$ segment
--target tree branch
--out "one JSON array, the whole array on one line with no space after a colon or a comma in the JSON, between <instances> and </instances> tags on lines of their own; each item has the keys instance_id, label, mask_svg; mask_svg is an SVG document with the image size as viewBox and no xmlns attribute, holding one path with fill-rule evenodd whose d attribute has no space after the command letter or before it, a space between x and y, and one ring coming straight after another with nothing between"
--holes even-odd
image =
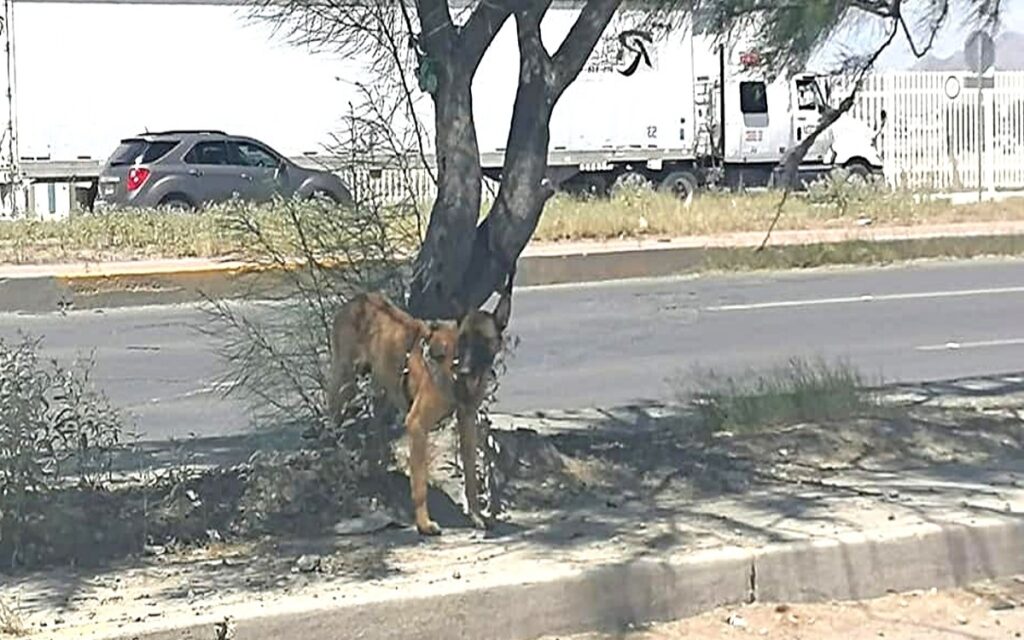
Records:
<instances>
[{"instance_id":1,"label":"tree branch","mask_svg":"<svg viewBox=\"0 0 1024 640\"><path fill-rule=\"evenodd\" d=\"M784 191L772 221L761 244L756 251L763 251L769 242L771 235L781 216L782 212L795 183L800 163L819 136L854 106L856 98L868 73L881 55L891 44L899 31L899 24L893 24L890 33L882 44L870 55L857 72L854 84L850 92L837 108L827 110L813 131L808 134L801 143L787 152L783 162ZM900 0L894 0L894 9L898 14Z\"/></svg>"},{"instance_id":2,"label":"tree branch","mask_svg":"<svg viewBox=\"0 0 1024 640\"><path fill-rule=\"evenodd\" d=\"M475 71L484 54L501 28L512 14L516 3L512 0L482 0L467 20L460 30L460 47L462 55L470 64L470 68Z\"/></svg>"},{"instance_id":3,"label":"tree branch","mask_svg":"<svg viewBox=\"0 0 1024 640\"><path fill-rule=\"evenodd\" d=\"M919 51L916 46L912 35L903 15L899 15L898 19L906 37L909 46L914 56L918 58L924 57L932 48L938 33L948 16L950 1L943 2L941 12L932 26L930 35L928 41L923 48Z\"/></svg>"},{"instance_id":4,"label":"tree branch","mask_svg":"<svg viewBox=\"0 0 1024 640\"><path fill-rule=\"evenodd\" d=\"M451 42L451 38L454 31L454 25L447 0L416 0L415 4L422 31L420 38L425 48L429 51L436 52L442 49L447 49ZM403 3L406 0L398 0Z\"/></svg>"},{"instance_id":5,"label":"tree branch","mask_svg":"<svg viewBox=\"0 0 1024 640\"><path fill-rule=\"evenodd\" d=\"M560 95L579 74L622 0L587 0L571 29L552 58L554 67L554 84L552 88L555 95Z\"/></svg>"}]
</instances>

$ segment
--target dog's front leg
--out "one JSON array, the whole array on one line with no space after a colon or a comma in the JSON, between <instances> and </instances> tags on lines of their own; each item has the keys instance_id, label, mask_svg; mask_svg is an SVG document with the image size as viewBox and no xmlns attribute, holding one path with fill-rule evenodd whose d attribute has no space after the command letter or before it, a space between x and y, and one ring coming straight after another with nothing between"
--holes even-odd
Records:
<instances>
[{"instance_id":1,"label":"dog's front leg","mask_svg":"<svg viewBox=\"0 0 1024 640\"><path fill-rule=\"evenodd\" d=\"M486 528L487 524L480 512L479 491L479 481L476 468L477 454L477 433L476 412L467 407L465 411L461 406L457 412L457 419L461 458L464 476L464 489L468 514L475 528L480 529Z\"/></svg>"},{"instance_id":2,"label":"dog's front leg","mask_svg":"<svg viewBox=\"0 0 1024 640\"><path fill-rule=\"evenodd\" d=\"M426 414L419 402L414 402L407 415L405 424L409 441L410 451L409 460L412 498L415 515L415 521L418 532L422 535L436 536L441 534L441 528L430 519L427 504L428 476L428 445L427 436L428 430L431 425L426 423Z\"/></svg>"}]
</instances>

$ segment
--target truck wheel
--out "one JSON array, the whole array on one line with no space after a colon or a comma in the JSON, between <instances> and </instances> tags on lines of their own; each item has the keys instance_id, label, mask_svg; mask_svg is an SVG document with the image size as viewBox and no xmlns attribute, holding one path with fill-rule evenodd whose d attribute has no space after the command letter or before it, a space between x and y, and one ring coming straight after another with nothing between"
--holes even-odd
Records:
<instances>
[{"instance_id":1,"label":"truck wheel","mask_svg":"<svg viewBox=\"0 0 1024 640\"><path fill-rule=\"evenodd\" d=\"M563 183L563 189L571 195L585 197L602 197L607 195L608 185L605 176L594 173L582 173L578 174L566 183Z\"/></svg>"},{"instance_id":2,"label":"truck wheel","mask_svg":"<svg viewBox=\"0 0 1024 640\"><path fill-rule=\"evenodd\" d=\"M684 170L680 170L669 173L660 183L659 190L665 193L673 194L683 200L689 200L695 194L698 189L698 182L696 177L693 173Z\"/></svg>"},{"instance_id":3,"label":"truck wheel","mask_svg":"<svg viewBox=\"0 0 1024 640\"><path fill-rule=\"evenodd\" d=\"M855 161L847 164L844 168L848 175L847 182L860 185L870 182L872 172L868 166L861 162Z\"/></svg>"},{"instance_id":4,"label":"truck wheel","mask_svg":"<svg viewBox=\"0 0 1024 640\"><path fill-rule=\"evenodd\" d=\"M627 170L615 179L612 186L612 191L618 191L624 189L637 189L642 190L651 187L651 181L642 173L637 171Z\"/></svg>"}]
</instances>

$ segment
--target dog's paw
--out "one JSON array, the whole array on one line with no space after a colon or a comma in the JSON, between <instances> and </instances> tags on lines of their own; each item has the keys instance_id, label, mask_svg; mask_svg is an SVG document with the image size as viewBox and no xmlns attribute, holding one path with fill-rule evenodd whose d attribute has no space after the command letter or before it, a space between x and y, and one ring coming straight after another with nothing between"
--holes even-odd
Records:
<instances>
[{"instance_id":1,"label":"dog's paw","mask_svg":"<svg viewBox=\"0 0 1024 640\"><path fill-rule=\"evenodd\" d=\"M469 515L473 528L477 530L489 530L492 524L479 513L471 513Z\"/></svg>"},{"instance_id":2,"label":"dog's paw","mask_svg":"<svg viewBox=\"0 0 1024 640\"><path fill-rule=\"evenodd\" d=\"M417 524L417 529L420 535L427 536L437 536L441 535L442 531L441 527L435 521L426 521L428 522L424 525Z\"/></svg>"}]
</instances>

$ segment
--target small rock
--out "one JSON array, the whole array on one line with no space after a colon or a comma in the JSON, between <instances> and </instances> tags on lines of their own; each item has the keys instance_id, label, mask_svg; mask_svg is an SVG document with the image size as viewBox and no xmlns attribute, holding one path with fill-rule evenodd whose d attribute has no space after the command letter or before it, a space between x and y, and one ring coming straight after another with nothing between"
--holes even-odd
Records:
<instances>
[{"instance_id":1,"label":"small rock","mask_svg":"<svg viewBox=\"0 0 1024 640\"><path fill-rule=\"evenodd\" d=\"M335 534L341 536L358 535L371 533L385 529L397 523L395 518L383 511L373 511L363 516L352 518L346 521L338 523L334 527Z\"/></svg>"},{"instance_id":2,"label":"small rock","mask_svg":"<svg viewBox=\"0 0 1024 640\"><path fill-rule=\"evenodd\" d=\"M159 545L145 545L143 549L145 555L150 556L163 556L166 552L166 547Z\"/></svg>"},{"instance_id":3,"label":"small rock","mask_svg":"<svg viewBox=\"0 0 1024 640\"><path fill-rule=\"evenodd\" d=\"M955 618L956 622L960 625L964 625L968 624L968 620L965 616L961 615L957 615Z\"/></svg>"},{"instance_id":4,"label":"small rock","mask_svg":"<svg viewBox=\"0 0 1024 640\"><path fill-rule=\"evenodd\" d=\"M1007 600L1000 600L992 604L991 610L996 611L1002 611L1013 610L1016 606L1014 602Z\"/></svg>"},{"instance_id":5,"label":"small rock","mask_svg":"<svg viewBox=\"0 0 1024 640\"><path fill-rule=\"evenodd\" d=\"M457 570L455 570L452 575L453 579L457 580L461 579L461 573Z\"/></svg>"},{"instance_id":6,"label":"small rock","mask_svg":"<svg viewBox=\"0 0 1024 640\"><path fill-rule=\"evenodd\" d=\"M321 562L321 557L314 555L303 555L296 560L295 568L302 573L311 573L316 571L320 568Z\"/></svg>"},{"instance_id":7,"label":"small rock","mask_svg":"<svg viewBox=\"0 0 1024 640\"><path fill-rule=\"evenodd\" d=\"M746 628L747 624L746 620L742 617L735 614L731 614L727 617L726 621L728 625L738 628Z\"/></svg>"},{"instance_id":8,"label":"small rock","mask_svg":"<svg viewBox=\"0 0 1024 640\"><path fill-rule=\"evenodd\" d=\"M889 514L888 516L888 520L890 521L894 521L895 519L895 515L893 514Z\"/></svg>"},{"instance_id":9,"label":"small rock","mask_svg":"<svg viewBox=\"0 0 1024 640\"><path fill-rule=\"evenodd\" d=\"M207 538L213 542L222 542L222 537L219 532L215 529L210 529L206 531Z\"/></svg>"},{"instance_id":10,"label":"small rock","mask_svg":"<svg viewBox=\"0 0 1024 640\"><path fill-rule=\"evenodd\" d=\"M901 496L900 495L899 491L895 490L892 490L888 492L888 497L891 499L897 499Z\"/></svg>"},{"instance_id":11,"label":"small rock","mask_svg":"<svg viewBox=\"0 0 1024 640\"><path fill-rule=\"evenodd\" d=\"M785 613L789 611L791 607L787 604L783 603L782 604L778 604L775 608L775 612L780 613Z\"/></svg>"}]
</instances>

